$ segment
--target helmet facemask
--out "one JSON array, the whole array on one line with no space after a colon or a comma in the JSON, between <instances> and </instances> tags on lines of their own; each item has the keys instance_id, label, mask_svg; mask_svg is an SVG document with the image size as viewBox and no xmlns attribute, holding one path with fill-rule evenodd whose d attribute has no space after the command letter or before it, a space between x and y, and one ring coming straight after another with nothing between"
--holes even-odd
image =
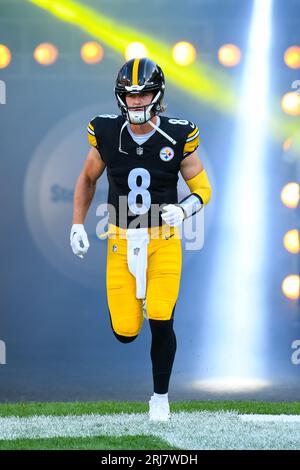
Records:
<instances>
[{"instance_id":1,"label":"helmet facemask","mask_svg":"<svg viewBox=\"0 0 300 470\"><path fill-rule=\"evenodd\" d=\"M129 107L126 102L126 94L122 93L116 93L117 100L123 116L129 123L141 125L149 121L153 116L158 115L161 110L160 101L162 93L159 89L157 92L153 91L154 95L152 99L151 103L141 106L133 106ZM148 89L144 91L149 92ZM131 86L127 88L132 88ZM127 92L130 93L130 91Z\"/></svg>"}]
</instances>

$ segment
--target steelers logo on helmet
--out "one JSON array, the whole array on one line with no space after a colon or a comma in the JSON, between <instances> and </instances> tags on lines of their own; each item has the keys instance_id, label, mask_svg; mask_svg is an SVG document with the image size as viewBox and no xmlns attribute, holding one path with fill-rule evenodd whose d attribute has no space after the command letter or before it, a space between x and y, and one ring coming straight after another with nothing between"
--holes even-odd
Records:
<instances>
[{"instance_id":1,"label":"steelers logo on helmet","mask_svg":"<svg viewBox=\"0 0 300 470\"><path fill-rule=\"evenodd\" d=\"M133 124L142 124L149 121L152 117L159 114L162 110L161 102L163 98L165 86L164 74L159 66L148 58L131 59L123 65L118 74L114 90L117 100L118 105L124 118L129 122ZM126 102L126 94L144 93L145 92L153 92L153 97L151 103L145 106L130 108Z\"/></svg>"},{"instance_id":2,"label":"steelers logo on helmet","mask_svg":"<svg viewBox=\"0 0 300 470\"><path fill-rule=\"evenodd\" d=\"M161 160L167 162L171 160L174 156L174 152L172 148L168 147L163 147L160 151L160 156Z\"/></svg>"}]
</instances>

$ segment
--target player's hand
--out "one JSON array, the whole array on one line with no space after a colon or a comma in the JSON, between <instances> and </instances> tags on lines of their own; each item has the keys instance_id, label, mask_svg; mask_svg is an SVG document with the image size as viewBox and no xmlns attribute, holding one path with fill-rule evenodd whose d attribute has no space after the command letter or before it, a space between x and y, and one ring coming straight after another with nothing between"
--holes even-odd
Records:
<instances>
[{"instance_id":1,"label":"player's hand","mask_svg":"<svg viewBox=\"0 0 300 470\"><path fill-rule=\"evenodd\" d=\"M90 245L89 244L88 237L83 225L84 224L73 224L71 229L70 238L70 243L74 254L81 258L86 254Z\"/></svg>"},{"instance_id":2,"label":"player's hand","mask_svg":"<svg viewBox=\"0 0 300 470\"><path fill-rule=\"evenodd\" d=\"M179 226L182 222L184 218L184 213L182 208L176 205L172 204L169 204L163 207L163 211L164 211L161 216L164 222L170 226Z\"/></svg>"}]
</instances>

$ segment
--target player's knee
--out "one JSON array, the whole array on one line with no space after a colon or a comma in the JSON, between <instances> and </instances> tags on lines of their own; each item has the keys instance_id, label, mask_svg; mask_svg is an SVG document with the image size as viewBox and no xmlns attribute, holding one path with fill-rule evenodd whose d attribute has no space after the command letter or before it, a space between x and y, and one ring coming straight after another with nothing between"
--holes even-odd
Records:
<instances>
[{"instance_id":1,"label":"player's knee","mask_svg":"<svg viewBox=\"0 0 300 470\"><path fill-rule=\"evenodd\" d=\"M119 341L125 344L127 343L131 343L132 342L136 339L138 335L132 336L126 336L120 335L113 330L113 332L115 336L118 340Z\"/></svg>"},{"instance_id":2,"label":"player's knee","mask_svg":"<svg viewBox=\"0 0 300 470\"><path fill-rule=\"evenodd\" d=\"M117 319L113 319L111 322L112 329L115 335L118 340L124 343L132 342L138 335L141 329L142 325L142 321L138 320L128 319L128 317L123 317Z\"/></svg>"},{"instance_id":3,"label":"player's knee","mask_svg":"<svg viewBox=\"0 0 300 470\"><path fill-rule=\"evenodd\" d=\"M170 320L173 315L174 309L175 308L173 303L168 302L156 301L147 302L147 314L149 319L156 320Z\"/></svg>"}]
</instances>

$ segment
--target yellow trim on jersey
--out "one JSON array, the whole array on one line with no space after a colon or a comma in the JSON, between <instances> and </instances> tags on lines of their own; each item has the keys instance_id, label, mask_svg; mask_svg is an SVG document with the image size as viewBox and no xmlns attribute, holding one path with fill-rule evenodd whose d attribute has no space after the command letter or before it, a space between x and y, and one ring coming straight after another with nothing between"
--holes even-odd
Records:
<instances>
[{"instance_id":1,"label":"yellow trim on jersey","mask_svg":"<svg viewBox=\"0 0 300 470\"><path fill-rule=\"evenodd\" d=\"M94 128L92 124L90 122L88 126L88 131L90 132L94 135L95 135Z\"/></svg>"},{"instance_id":2,"label":"yellow trim on jersey","mask_svg":"<svg viewBox=\"0 0 300 470\"><path fill-rule=\"evenodd\" d=\"M189 138L193 136L193 135L197 133L198 129L199 130L197 126L196 126L194 130L189 134L188 134L187 138Z\"/></svg>"},{"instance_id":3,"label":"yellow trim on jersey","mask_svg":"<svg viewBox=\"0 0 300 470\"><path fill-rule=\"evenodd\" d=\"M97 140L96 140L94 127L90 121L87 127L88 135L88 140L90 145L94 147L97 147Z\"/></svg>"},{"instance_id":4,"label":"yellow trim on jersey","mask_svg":"<svg viewBox=\"0 0 300 470\"><path fill-rule=\"evenodd\" d=\"M198 194L201 198L205 206L209 201L211 197L211 192L212 192L209 180L206 172L204 168L202 171L192 178L188 180L186 180L186 182L191 192L191 193Z\"/></svg>"},{"instance_id":5,"label":"yellow trim on jersey","mask_svg":"<svg viewBox=\"0 0 300 470\"><path fill-rule=\"evenodd\" d=\"M132 79L132 85L138 85L138 70L140 59L135 59L133 64Z\"/></svg>"},{"instance_id":6,"label":"yellow trim on jersey","mask_svg":"<svg viewBox=\"0 0 300 470\"><path fill-rule=\"evenodd\" d=\"M184 155L188 153L191 153L195 151L199 145L200 142L199 133L189 141L186 141L183 151Z\"/></svg>"},{"instance_id":7,"label":"yellow trim on jersey","mask_svg":"<svg viewBox=\"0 0 300 470\"><path fill-rule=\"evenodd\" d=\"M96 137L94 136L89 133L88 134L88 140L91 146L96 147L97 147L97 144Z\"/></svg>"}]
</instances>

